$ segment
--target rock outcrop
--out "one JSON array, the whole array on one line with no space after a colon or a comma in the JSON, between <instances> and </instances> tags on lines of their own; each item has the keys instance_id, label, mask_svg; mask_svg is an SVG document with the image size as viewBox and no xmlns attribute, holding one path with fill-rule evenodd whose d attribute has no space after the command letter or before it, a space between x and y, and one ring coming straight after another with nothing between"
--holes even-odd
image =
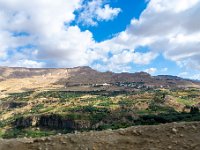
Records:
<instances>
[{"instance_id":1,"label":"rock outcrop","mask_svg":"<svg viewBox=\"0 0 200 150\"><path fill-rule=\"evenodd\" d=\"M68 118L65 118L59 115L58 115L52 114L54 115L45 115L37 116L21 117L16 119L13 125L18 128L22 128L33 127L33 126L37 127L53 129L59 129L76 130L87 129L91 128L91 124L90 121L86 120L76 120Z\"/></svg>"},{"instance_id":2,"label":"rock outcrop","mask_svg":"<svg viewBox=\"0 0 200 150\"><path fill-rule=\"evenodd\" d=\"M20 108L25 106L28 104L25 102L17 102L11 101L7 101L5 102L1 102L0 105L0 110L11 109Z\"/></svg>"}]
</instances>

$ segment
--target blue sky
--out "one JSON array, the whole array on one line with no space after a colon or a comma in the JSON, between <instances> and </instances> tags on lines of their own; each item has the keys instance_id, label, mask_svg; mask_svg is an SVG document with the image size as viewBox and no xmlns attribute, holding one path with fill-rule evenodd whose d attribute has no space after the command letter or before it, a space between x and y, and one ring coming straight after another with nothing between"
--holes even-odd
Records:
<instances>
[{"instance_id":1,"label":"blue sky","mask_svg":"<svg viewBox=\"0 0 200 150\"><path fill-rule=\"evenodd\" d=\"M200 0L104 0L37 0L33 1L21 0L10 0L8 1L0 1L0 66L11 66L39 68L44 67L53 67L55 68L64 67L89 66L100 71L127 72L131 72L146 71L153 75L164 74L175 75L187 78L200 79L200 15Z\"/></svg>"},{"instance_id":2,"label":"blue sky","mask_svg":"<svg viewBox=\"0 0 200 150\"><path fill-rule=\"evenodd\" d=\"M111 7L117 8L121 8L122 12L113 20L111 21L107 21L99 22L99 23L98 27L88 26L84 26L80 24L79 25L82 30L90 30L93 34L96 41L100 42L107 39L111 38L113 35L125 30L128 24L129 26L130 22L133 18L137 18L138 19L143 10L146 8L147 4L148 3L144 1L146 0L114 0L109 3Z\"/></svg>"}]
</instances>

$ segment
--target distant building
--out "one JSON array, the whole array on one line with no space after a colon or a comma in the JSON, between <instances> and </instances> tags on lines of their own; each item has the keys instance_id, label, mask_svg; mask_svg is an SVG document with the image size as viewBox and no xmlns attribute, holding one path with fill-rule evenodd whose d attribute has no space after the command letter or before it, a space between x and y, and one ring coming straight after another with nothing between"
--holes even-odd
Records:
<instances>
[{"instance_id":1,"label":"distant building","mask_svg":"<svg viewBox=\"0 0 200 150\"><path fill-rule=\"evenodd\" d=\"M105 83L101 85L105 86L109 86L111 85L107 83Z\"/></svg>"}]
</instances>

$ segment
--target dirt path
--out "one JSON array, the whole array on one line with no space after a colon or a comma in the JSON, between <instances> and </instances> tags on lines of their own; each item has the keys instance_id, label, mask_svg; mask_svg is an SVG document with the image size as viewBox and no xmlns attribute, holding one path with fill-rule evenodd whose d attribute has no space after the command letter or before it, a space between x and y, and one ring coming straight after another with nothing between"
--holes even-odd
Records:
<instances>
[{"instance_id":1,"label":"dirt path","mask_svg":"<svg viewBox=\"0 0 200 150\"><path fill-rule=\"evenodd\" d=\"M144 126L132 127L125 129L121 129L114 131L110 130L99 132L93 132L62 135L54 136L45 138L35 139L18 139L4 140L0 140L0 150L113 150L117 149L124 150L128 149L135 150L200 150L200 122L194 122L192 123L174 123L162 125L154 126Z\"/></svg>"}]
</instances>

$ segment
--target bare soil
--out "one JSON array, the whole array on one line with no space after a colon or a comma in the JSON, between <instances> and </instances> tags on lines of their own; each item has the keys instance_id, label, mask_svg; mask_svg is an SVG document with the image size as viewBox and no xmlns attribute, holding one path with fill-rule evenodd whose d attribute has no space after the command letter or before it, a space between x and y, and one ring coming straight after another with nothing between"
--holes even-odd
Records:
<instances>
[{"instance_id":1,"label":"bare soil","mask_svg":"<svg viewBox=\"0 0 200 150\"><path fill-rule=\"evenodd\" d=\"M186 123L173 123L160 125L148 126L140 126L132 127L125 129L100 131L101 132L93 131L80 133L61 135L53 136L44 138L30 139L26 138L22 139L9 139L11 140L0 139L0 150L113 150L117 149L124 150L181 150L200 150L200 122L196 122Z\"/></svg>"}]
</instances>

